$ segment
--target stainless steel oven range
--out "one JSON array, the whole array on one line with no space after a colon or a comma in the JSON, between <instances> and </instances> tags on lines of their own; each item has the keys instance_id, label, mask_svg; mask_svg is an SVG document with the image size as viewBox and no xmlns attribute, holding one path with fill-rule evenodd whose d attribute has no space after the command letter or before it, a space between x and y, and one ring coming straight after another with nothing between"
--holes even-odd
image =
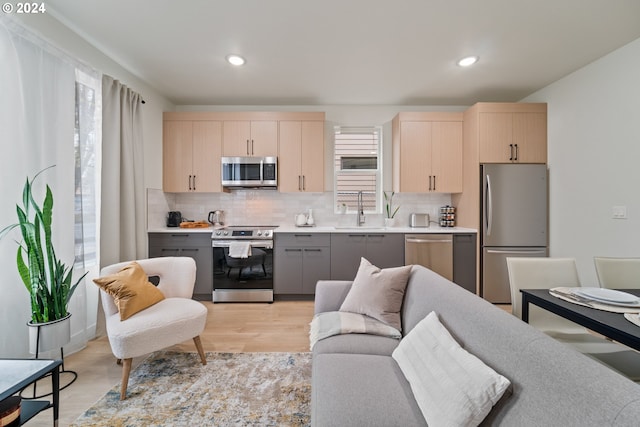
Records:
<instances>
[{"instance_id":1,"label":"stainless steel oven range","mask_svg":"<svg viewBox=\"0 0 640 427\"><path fill-rule=\"evenodd\" d=\"M213 302L273 302L273 238L274 230L278 226L229 226L212 232L213 259Z\"/></svg>"}]
</instances>

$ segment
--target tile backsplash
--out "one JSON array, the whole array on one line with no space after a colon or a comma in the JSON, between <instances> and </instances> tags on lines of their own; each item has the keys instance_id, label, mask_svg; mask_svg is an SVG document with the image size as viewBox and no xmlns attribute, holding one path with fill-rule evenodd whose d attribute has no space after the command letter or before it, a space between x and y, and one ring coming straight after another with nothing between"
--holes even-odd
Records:
<instances>
[{"instance_id":1,"label":"tile backsplash","mask_svg":"<svg viewBox=\"0 0 640 427\"><path fill-rule=\"evenodd\" d=\"M273 190L237 190L230 193L165 193L157 189L147 189L148 215L148 229L164 227L167 211L180 211L185 218L192 220L206 220L209 211L223 210L226 224L231 225L294 225L294 216L298 213L306 213L312 208L315 222L318 226L336 226L355 225L356 219L355 211L340 215L335 213L333 192L315 193L283 193ZM430 213L432 220L437 218L440 207L451 203L450 194L397 193L394 197L394 205L401 207L396 215L396 225L401 226L408 226L410 213ZM366 214L366 225L382 226L384 218L382 214Z\"/></svg>"}]
</instances>

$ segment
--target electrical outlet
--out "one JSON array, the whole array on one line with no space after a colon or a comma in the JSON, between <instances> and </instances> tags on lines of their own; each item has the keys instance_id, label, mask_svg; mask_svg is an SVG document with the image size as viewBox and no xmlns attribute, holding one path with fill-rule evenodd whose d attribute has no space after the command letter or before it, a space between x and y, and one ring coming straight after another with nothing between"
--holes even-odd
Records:
<instances>
[{"instance_id":1,"label":"electrical outlet","mask_svg":"<svg viewBox=\"0 0 640 427\"><path fill-rule=\"evenodd\" d=\"M627 219L627 207L625 206L613 206L612 209L612 218L615 219Z\"/></svg>"}]
</instances>

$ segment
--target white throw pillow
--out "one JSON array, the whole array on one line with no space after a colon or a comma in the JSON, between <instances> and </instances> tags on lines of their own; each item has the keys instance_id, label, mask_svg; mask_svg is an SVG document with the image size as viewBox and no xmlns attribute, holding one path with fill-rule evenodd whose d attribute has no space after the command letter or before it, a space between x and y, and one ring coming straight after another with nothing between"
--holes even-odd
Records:
<instances>
[{"instance_id":1,"label":"white throw pillow","mask_svg":"<svg viewBox=\"0 0 640 427\"><path fill-rule=\"evenodd\" d=\"M510 385L510 381L486 365L479 359L462 348L440 322L435 312L431 312L428 316L416 325L402 340L392 354L411 386L415 398L429 426L437 427L444 426L476 426L480 424Z\"/></svg>"},{"instance_id":2,"label":"white throw pillow","mask_svg":"<svg viewBox=\"0 0 640 427\"><path fill-rule=\"evenodd\" d=\"M401 331L401 319L400 315L404 294L411 271L412 265L382 269L373 265L365 258L361 258L360 266L350 290L338 311L363 314L385 323L400 331Z\"/></svg>"}]
</instances>

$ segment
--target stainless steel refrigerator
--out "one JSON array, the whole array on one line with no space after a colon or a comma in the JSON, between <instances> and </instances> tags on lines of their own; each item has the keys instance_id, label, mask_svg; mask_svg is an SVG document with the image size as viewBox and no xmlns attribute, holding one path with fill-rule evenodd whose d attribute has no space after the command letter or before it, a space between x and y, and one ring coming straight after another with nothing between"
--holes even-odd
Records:
<instances>
[{"instance_id":1,"label":"stainless steel refrigerator","mask_svg":"<svg viewBox=\"0 0 640 427\"><path fill-rule=\"evenodd\" d=\"M508 274L506 262L506 257L544 257L548 255L548 190L546 165L532 164L482 164L481 169L482 182L481 219L482 228L481 243L481 286L482 296L487 300L494 303L511 303Z\"/></svg>"}]
</instances>

